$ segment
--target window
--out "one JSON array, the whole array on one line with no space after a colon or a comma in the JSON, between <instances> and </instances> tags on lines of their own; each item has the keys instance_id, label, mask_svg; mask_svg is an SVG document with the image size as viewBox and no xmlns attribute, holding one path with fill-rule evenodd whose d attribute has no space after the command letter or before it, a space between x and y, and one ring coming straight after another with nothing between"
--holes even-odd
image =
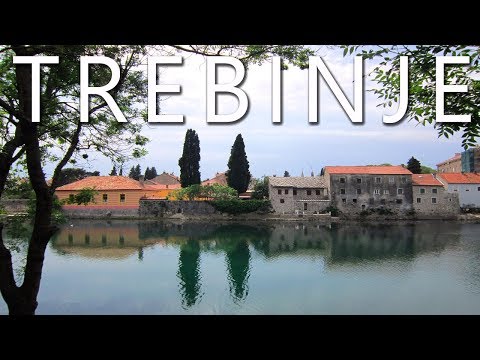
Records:
<instances>
[{"instance_id":1,"label":"window","mask_svg":"<svg viewBox=\"0 0 480 360\"><path fill-rule=\"evenodd\" d=\"M340 194L345 194L345 189L340 189Z\"/></svg>"},{"instance_id":2,"label":"window","mask_svg":"<svg viewBox=\"0 0 480 360\"><path fill-rule=\"evenodd\" d=\"M361 194L361 189L359 188L356 189L356 194Z\"/></svg>"},{"instance_id":3,"label":"window","mask_svg":"<svg viewBox=\"0 0 480 360\"><path fill-rule=\"evenodd\" d=\"M407 181L406 177L402 177L401 180L402 183L406 183L407 182L406 179Z\"/></svg>"},{"instance_id":4,"label":"window","mask_svg":"<svg viewBox=\"0 0 480 360\"><path fill-rule=\"evenodd\" d=\"M374 194L376 195L380 195L380 189L374 189Z\"/></svg>"},{"instance_id":5,"label":"window","mask_svg":"<svg viewBox=\"0 0 480 360\"><path fill-rule=\"evenodd\" d=\"M361 206L362 210L365 210L366 206L367 205L362 204L364 205Z\"/></svg>"},{"instance_id":6,"label":"window","mask_svg":"<svg viewBox=\"0 0 480 360\"><path fill-rule=\"evenodd\" d=\"M307 210L308 206L306 202L304 204L304 210Z\"/></svg>"},{"instance_id":7,"label":"window","mask_svg":"<svg viewBox=\"0 0 480 360\"><path fill-rule=\"evenodd\" d=\"M420 194L425 194L425 189L424 188L420 188Z\"/></svg>"},{"instance_id":8,"label":"window","mask_svg":"<svg viewBox=\"0 0 480 360\"><path fill-rule=\"evenodd\" d=\"M480 191L480 187L479 188L478 186L477 191Z\"/></svg>"},{"instance_id":9,"label":"window","mask_svg":"<svg viewBox=\"0 0 480 360\"><path fill-rule=\"evenodd\" d=\"M107 203L108 199L108 194L103 194L103 203Z\"/></svg>"},{"instance_id":10,"label":"window","mask_svg":"<svg viewBox=\"0 0 480 360\"><path fill-rule=\"evenodd\" d=\"M456 189L452 190L456 192L458 190Z\"/></svg>"},{"instance_id":11,"label":"window","mask_svg":"<svg viewBox=\"0 0 480 360\"><path fill-rule=\"evenodd\" d=\"M356 182L360 184L362 181L362 179L361 178L357 178L356 181Z\"/></svg>"},{"instance_id":12,"label":"window","mask_svg":"<svg viewBox=\"0 0 480 360\"><path fill-rule=\"evenodd\" d=\"M381 178L379 177L375 177L375 183L381 183Z\"/></svg>"},{"instance_id":13,"label":"window","mask_svg":"<svg viewBox=\"0 0 480 360\"><path fill-rule=\"evenodd\" d=\"M352 199L353 203L357 203L357 199L353 199L353 201Z\"/></svg>"},{"instance_id":14,"label":"window","mask_svg":"<svg viewBox=\"0 0 480 360\"><path fill-rule=\"evenodd\" d=\"M284 203L284 199L280 199L280 203Z\"/></svg>"},{"instance_id":15,"label":"window","mask_svg":"<svg viewBox=\"0 0 480 360\"><path fill-rule=\"evenodd\" d=\"M389 190L387 189L384 190L384 195L389 195Z\"/></svg>"},{"instance_id":16,"label":"window","mask_svg":"<svg viewBox=\"0 0 480 360\"><path fill-rule=\"evenodd\" d=\"M466 189L467 193L469 190L470 189Z\"/></svg>"},{"instance_id":17,"label":"window","mask_svg":"<svg viewBox=\"0 0 480 360\"><path fill-rule=\"evenodd\" d=\"M120 194L120 202L125 202L125 194Z\"/></svg>"},{"instance_id":18,"label":"window","mask_svg":"<svg viewBox=\"0 0 480 360\"><path fill-rule=\"evenodd\" d=\"M402 204L403 202L403 200L401 199L396 199L396 204Z\"/></svg>"},{"instance_id":19,"label":"window","mask_svg":"<svg viewBox=\"0 0 480 360\"><path fill-rule=\"evenodd\" d=\"M285 191L285 195L288 195L289 191L288 189L285 189L284 193Z\"/></svg>"},{"instance_id":20,"label":"window","mask_svg":"<svg viewBox=\"0 0 480 360\"><path fill-rule=\"evenodd\" d=\"M307 190L307 195L311 195L311 190Z\"/></svg>"},{"instance_id":21,"label":"window","mask_svg":"<svg viewBox=\"0 0 480 360\"><path fill-rule=\"evenodd\" d=\"M316 195L320 195L320 190L315 190Z\"/></svg>"},{"instance_id":22,"label":"window","mask_svg":"<svg viewBox=\"0 0 480 360\"><path fill-rule=\"evenodd\" d=\"M344 198L342 198L342 203L346 203L346 199Z\"/></svg>"},{"instance_id":23,"label":"window","mask_svg":"<svg viewBox=\"0 0 480 360\"><path fill-rule=\"evenodd\" d=\"M437 203L437 199L434 197L433 196L431 200L432 204L436 204Z\"/></svg>"},{"instance_id":24,"label":"window","mask_svg":"<svg viewBox=\"0 0 480 360\"><path fill-rule=\"evenodd\" d=\"M395 182L395 178L393 177L389 177L389 183L391 183L391 184Z\"/></svg>"},{"instance_id":25,"label":"window","mask_svg":"<svg viewBox=\"0 0 480 360\"><path fill-rule=\"evenodd\" d=\"M383 206L384 205L386 204L386 200L385 199L381 199L380 202Z\"/></svg>"},{"instance_id":26,"label":"window","mask_svg":"<svg viewBox=\"0 0 480 360\"><path fill-rule=\"evenodd\" d=\"M433 188L432 191L432 193L437 194L437 188Z\"/></svg>"},{"instance_id":27,"label":"window","mask_svg":"<svg viewBox=\"0 0 480 360\"><path fill-rule=\"evenodd\" d=\"M399 195L403 195L403 188L398 188L397 191L398 196Z\"/></svg>"},{"instance_id":28,"label":"window","mask_svg":"<svg viewBox=\"0 0 480 360\"><path fill-rule=\"evenodd\" d=\"M345 183L345 178L343 177L340 178L340 183Z\"/></svg>"},{"instance_id":29,"label":"window","mask_svg":"<svg viewBox=\"0 0 480 360\"><path fill-rule=\"evenodd\" d=\"M297 196L295 195L297 195L297 191L295 188L293 191L293 195Z\"/></svg>"},{"instance_id":30,"label":"window","mask_svg":"<svg viewBox=\"0 0 480 360\"><path fill-rule=\"evenodd\" d=\"M281 189L278 189L278 194L281 195L282 193Z\"/></svg>"},{"instance_id":31,"label":"window","mask_svg":"<svg viewBox=\"0 0 480 360\"><path fill-rule=\"evenodd\" d=\"M85 234L85 238L84 238L86 246L87 245L91 244L90 243L90 238L89 234Z\"/></svg>"},{"instance_id":32,"label":"window","mask_svg":"<svg viewBox=\"0 0 480 360\"><path fill-rule=\"evenodd\" d=\"M416 202L418 203L421 203L421 198L416 198Z\"/></svg>"},{"instance_id":33,"label":"window","mask_svg":"<svg viewBox=\"0 0 480 360\"><path fill-rule=\"evenodd\" d=\"M75 197L74 194L69 194L69 202L73 203L75 201Z\"/></svg>"}]
</instances>

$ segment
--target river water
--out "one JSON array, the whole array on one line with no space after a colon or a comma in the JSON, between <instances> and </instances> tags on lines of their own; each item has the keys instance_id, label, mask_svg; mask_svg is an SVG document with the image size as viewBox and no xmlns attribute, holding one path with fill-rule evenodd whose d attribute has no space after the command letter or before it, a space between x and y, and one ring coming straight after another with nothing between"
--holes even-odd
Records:
<instances>
[{"instance_id":1,"label":"river water","mask_svg":"<svg viewBox=\"0 0 480 360\"><path fill-rule=\"evenodd\" d=\"M243 224L183 223L118 221L73 221L64 225L51 241L46 252L36 314L480 314L480 224L464 224L453 222L423 222L414 224L364 225L337 224L319 225L310 222ZM5 231L6 243L12 249L16 280L21 284L26 245L20 240L15 240ZM0 297L0 314L8 313L6 303Z\"/></svg>"}]
</instances>

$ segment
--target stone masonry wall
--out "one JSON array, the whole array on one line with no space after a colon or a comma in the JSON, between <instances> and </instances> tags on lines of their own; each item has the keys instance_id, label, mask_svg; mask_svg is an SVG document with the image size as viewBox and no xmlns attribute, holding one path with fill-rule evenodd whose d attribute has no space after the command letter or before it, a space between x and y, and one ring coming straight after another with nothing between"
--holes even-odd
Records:
<instances>
[{"instance_id":1,"label":"stone masonry wall","mask_svg":"<svg viewBox=\"0 0 480 360\"><path fill-rule=\"evenodd\" d=\"M70 218L84 218L88 219L101 218L137 218L139 213L138 207L125 207L89 206L66 205L62 207L62 209L66 216Z\"/></svg>"},{"instance_id":2,"label":"stone masonry wall","mask_svg":"<svg viewBox=\"0 0 480 360\"><path fill-rule=\"evenodd\" d=\"M176 214L193 215L202 215L219 214L212 205L204 201L173 201L163 200L141 199L140 204L139 213L140 217L162 217L171 216Z\"/></svg>"},{"instance_id":3,"label":"stone masonry wall","mask_svg":"<svg viewBox=\"0 0 480 360\"><path fill-rule=\"evenodd\" d=\"M459 197L457 193L447 193L443 187L439 186L421 186L413 185L413 205L417 217L445 217L458 215L460 211ZM434 203L432 199L436 199Z\"/></svg>"},{"instance_id":4,"label":"stone masonry wall","mask_svg":"<svg viewBox=\"0 0 480 360\"><path fill-rule=\"evenodd\" d=\"M27 212L28 208L28 204L29 200L27 199L2 199L0 202L0 208L3 208L6 212L10 214L15 213L20 213Z\"/></svg>"}]
</instances>

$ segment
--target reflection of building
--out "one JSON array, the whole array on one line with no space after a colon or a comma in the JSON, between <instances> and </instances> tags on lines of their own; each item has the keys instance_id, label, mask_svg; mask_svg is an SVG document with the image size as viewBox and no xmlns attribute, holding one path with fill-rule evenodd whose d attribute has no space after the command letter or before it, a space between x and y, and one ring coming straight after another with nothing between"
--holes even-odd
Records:
<instances>
[{"instance_id":1,"label":"reflection of building","mask_svg":"<svg viewBox=\"0 0 480 360\"><path fill-rule=\"evenodd\" d=\"M325 166L324 171L326 181L329 186L332 200L332 204L336 206L340 211L347 214L358 213L364 210L371 209L388 209L392 211L405 212L412 209L412 173L407 169L401 166Z\"/></svg>"},{"instance_id":2,"label":"reflection of building","mask_svg":"<svg viewBox=\"0 0 480 360\"><path fill-rule=\"evenodd\" d=\"M480 175L475 173L440 173L437 177L445 186L447 193L458 193L461 208L462 207L471 207L480 208Z\"/></svg>"},{"instance_id":3,"label":"reflection of building","mask_svg":"<svg viewBox=\"0 0 480 360\"><path fill-rule=\"evenodd\" d=\"M330 205L327 186L323 176L303 177L272 177L268 177L269 197L273 208L277 213L286 214L300 213L305 214L318 214L324 212L326 208Z\"/></svg>"},{"instance_id":4,"label":"reflection of building","mask_svg":"<svg viewBox=\"0 0 480 360\"><path fill-rule=\"evenodd\" d=\"M413 203L414 209L417 215L436 216L453 216L459 214L460 209L458 193L447 193L444 188L442 183L438 180L434 174L412 174L413 190Z\"/></svg>"},{"instance_id":5,"label":"reflection of building","mask_svg":"<svg viewBox=\"0 0 480 360\"><path fill-rule=\"evenodd\" d=\"M137 254L139 257L143 257L143 248L165 242L158 238L154 240L140 240L138 226L115 224L108 226L104 223L94 223L96 222L83 225L64 226L52 237L52 248L60 252L90 258L121 259Z\"/></svg>"}]
</instances>

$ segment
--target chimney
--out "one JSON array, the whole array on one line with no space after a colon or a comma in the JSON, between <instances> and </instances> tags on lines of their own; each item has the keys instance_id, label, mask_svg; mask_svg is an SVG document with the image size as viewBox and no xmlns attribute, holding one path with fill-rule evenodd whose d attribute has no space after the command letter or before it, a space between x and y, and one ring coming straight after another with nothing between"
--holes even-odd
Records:
<instances>
[{"instance_id":1,"label":"chimney","mask_svg":"<svg viewBox=\"0 0 480 360\"><path fill-rule=\"evenodd\" d=\"M144 185L144 175L140 175L139 178L140 185L143 187Z\"/></svg>"}]
</instances>

